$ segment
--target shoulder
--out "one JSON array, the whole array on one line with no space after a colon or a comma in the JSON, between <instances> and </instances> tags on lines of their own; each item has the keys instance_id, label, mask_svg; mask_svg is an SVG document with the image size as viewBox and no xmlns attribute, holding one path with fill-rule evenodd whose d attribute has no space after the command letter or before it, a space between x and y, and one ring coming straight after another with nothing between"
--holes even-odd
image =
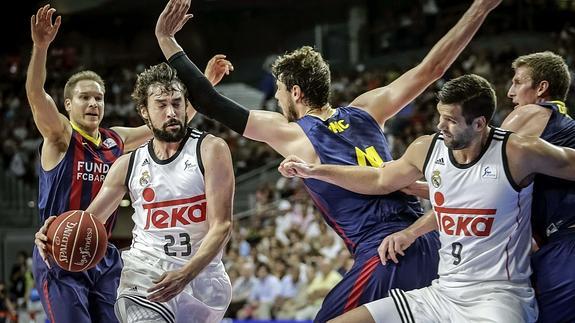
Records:
<instances>
[{"instance_id":1,"label":"shoulder","mask_svg":"<svg viewBox=\"0 0 575 323\"><path fill-rule=\"evenodd\" d=\"M231 155L229 148L225 140L219 137L207 133L201 142L201 146L200 148L202 155L202 159L219 159L220 157L229 156Z\"/></svg>"},{"instance_id":2,"label":"shoulder","mask_svg":"<svg viewBox=\"0 0 575 323\"><path fill-rule=\"evenodd\" d=\"M538 125L541 126L545 126L552 112L552 110L536 104L529 104L515 108L504 120L501 127L508 130L521 133L530 134L527 130L531 127Z\"/></svg>"}]
</instances>

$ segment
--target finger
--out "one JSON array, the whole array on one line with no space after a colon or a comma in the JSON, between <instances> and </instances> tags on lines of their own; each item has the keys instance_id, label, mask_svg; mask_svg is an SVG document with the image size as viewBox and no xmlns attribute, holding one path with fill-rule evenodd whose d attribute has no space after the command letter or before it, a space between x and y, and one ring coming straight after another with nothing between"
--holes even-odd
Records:
<instances>
[{"instance_id":1,"label":"finger","mask_svg":"<svg viewBox=\"0 0 575 323\"><path fill-rule=\"evenodd\" d=\"M38 249L41 257L44 262L48 268L51 268L46 252L41 249Z\"/></svg>"},{"instance_id":2,"label":"finger","mask_svg":"<svg viewBox=\"0 0 575 323\"><path fill-rule=\"evenodd\" d=\"M56 10L57 9L52 8L47 11L46 19L47 21L51 26L52 22L52 19L53 15Z\"/></svg>"},{"instance_id":3,"label":"finger","mask_svg":"<svg viewBox=\"0 0 575 323\"><path fill-rule=\"evenodd\" d=\"M57 16L55 20L54 27L56 32L58 31L61 24L61 16Z\"/></svg>"},{"instance_id":4,"label":"finger","mask_svg":"<svg viewBox=\"0 0 575 323\"><path fill-rule=\"evenodd\" d=\"M395 246L394 250L396 254L399 254L403 256L404 254L402 250L403 250L402 245L400 243L396 243Z\"/></svg>"},{"instance_id":5,"label":"finger","mask_svg":"<svg viewBox=\"0 0 575 323\"><path fill-rule=\"evenodd\" d=\"M395 252L395 246L396 244L394 240L393 239L390 241L390 245L388 249L388 253L389 259L390 259L395 263L397 264L398 262L397 256Z\"/></svg>"},{"instance_id":6,"label":"finger","mask_svg":"<svg viewBox=\"0 0 575 323\"><path fill-rule=\"evenodd\" d=\"M384 239L382 243L378 249L378 253L380 257L381 261L383 265L386 265L387 257L386 253L387 247L387 242L388 242L387 238L385 239Z\"/></svg>"},{"instance_id":7,"label":"finger","mask_svg":"<svg viewBox=\"0 0 575 323\"><path fill-rule=\"evenodd\" d=\"M217 60L221 59L225 59L226 57L226 55L224 54L217 54L215 55L214 55L213 59Z\"/></svg>"},{"instance_id":8,"label":"finger","mask_svg":"<svg viewBox=\"0 0 575 323\"><path fill-rule=\"evenodd\" d=\"M31 22L30 20L31 25L31 29L33 29L36 23L36 15L32 15L31 18Z\"/></svg>"}]
</instances>

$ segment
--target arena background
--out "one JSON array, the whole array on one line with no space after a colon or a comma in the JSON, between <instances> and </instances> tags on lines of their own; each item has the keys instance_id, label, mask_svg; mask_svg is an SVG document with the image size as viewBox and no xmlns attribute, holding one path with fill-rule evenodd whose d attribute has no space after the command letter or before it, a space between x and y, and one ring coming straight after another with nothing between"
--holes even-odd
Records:
<instances>
[{"instance_id":1,"label":"arena background","mask_svg":"<svg viewBox=\"0 0 575 323\"><path fill-rule=\"evenodd\" d=\"M428 0L391 1L387 0L193 0L191 10L195 16L178 35L178 39L191 57L202 67L213 54L224 53L233 63L236 70L216 87L220 92L251 108L277 109L274 97L275 83L269 72L269 64L277 55L304 45L313 45L329 60L332 70L332 88L331 101L334 106L342 105L366 90L386 84L419 61L431 47L459 18L472 1ZM298 270L304 278L295 287L299 294L281 299L270 309L275 316L286 302L296 303L318 272L344 272L349 265L349 257L338 237L327 228L297 181L281 179L276 169L280 157L265 145L245 140L219 124L198 117L197 127L225 138L232 150L236 174L235 229L224 260L232 279L249 272L259 262L270 264L272 275L280 279L292 270ZM3 2L4 15L1 21L2 43L0 51L0 139L2 156L0 163L0 279L4 283L9 295L19 306L20 318L25 320L34 312L38 321L43 321L32 287L29 256L32 249L33 234L39 226L36 208L39 134L34 125L24 89L25 75L31 51L29 18L45 2L29 1ZM164 60L152 31L166 0L59 0L49 2L63 17L62 26L49 51L46 88L61 108L64 82L73 72L82 69L91 69L102 75L107 85L104 126L142 124L129 97L138 71ZM494 123L499 123L512 107L505 95L513 72L509 64L517 55L543 50L552 50L564 57L573 72L575 59L575 0L504 0L500 7L491 13L476 37L445 76L388 123L385 129L395 157L400 156L407 145L416 137L433 132L435 128L435 91L446 79L472 72L483 76L496 85L499 109ZM131 238L131 207L126 199L112 240L120 247L128 246ZM575 89L572 84L568 106L574 106ZM241 309L241 300L234 299L236 306Z\"/></svg>"}]
</instances>

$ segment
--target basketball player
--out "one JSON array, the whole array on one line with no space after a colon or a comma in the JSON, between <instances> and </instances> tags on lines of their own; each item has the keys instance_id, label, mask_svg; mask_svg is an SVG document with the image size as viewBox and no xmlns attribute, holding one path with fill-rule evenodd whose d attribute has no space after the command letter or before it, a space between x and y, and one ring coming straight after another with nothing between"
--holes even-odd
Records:
<instances>
[{"instance_id":1,"label":"basketball player","mask_svg":"<svg viewBox=\"0 0 575 323\"><path fill-rule=\"evenodd\" d=\"M99 190L111 164L126 150L132 150L151 138L153 133L145 125L137 128L116 127L109 129L99 127L104 113L104 83L96 73L89 71L77 72L67 81L64 91L65 107L69 118L59 113L56 104L44 88L48 47L54 39L60 26L61 16L52 21L55 10L47 4L31 17L31 32L34 45L26 81L26 90L35 123L44 139L40 153L41 163L39 197L39 210L41 223L50 216L72 209L85 209ZM83 273L71 273L55 267L51 268L43 261L42 250L34 249L34 276L44 309L52 322L116 322L113 310L121 268L120 257L115 247L110 244L105 257L96 268ZM228 71L214 60L211 69L210 78L218 81ZM105 225L110 233L115 223L115 213Z\"/></svg>"},{"instance_id":2,"label":"basketball player","mask_svg":"<svg viewBox=\"0 0 575 323\"><path fill-rule=\"evenodd\" d=\"M276 97L284 114L258 110L248 110L215 92L176 42L174 36L191 16L186 14L190 4L189 0L171 0L160 16L156 28L156 36L163 52L189 90L192 103L198 110L248 138L267 143L282 155L301 154L305 161L351 165L368 165L377 167L392 159L382 128L386 120L394 115L443 74L471 39L489 12L499 4L499 0L476 0L456 25L433 48L420 64L387 86L362 94L348 106L335 109L329 106L330 74L329 67L320 54L309 47L304 47L281 57L274 64L273 71L277 79ZM360 305L387 295L390 289L398 287L409 289L427 286L436 276L438 240L435 232L417 239L416 247L409 251L401 267L381 265L376 249L385 236L406 227L420 216L422 211L417 200L399 192L380 196L356 194L321 181L305 180L306 188L326 221L341 236L354 258L354 265L337 286L329 293L316 317L316 321L323 322Z\"/></svg>"},{"instance_id":3,"label":"basketball player","mask_svg":"<svg viewBox=\"0 0 575 323\"><path fill-rule=\"evenodd\" d=\"M225 142L221 139L187 127L185 86L177 79L175 70L165 63L151 67L139 74L132 96L144 121L154 134L153 139L133 152L120 157L112 166L100 191L86 211L96 215L99 220L106 222L115 211L126 192L130 194L134 211L133 219L135 224L131 248L122 254L124 265L115 309L118 319L123 322L220 322L231 299L231 284L221 261L222 251L232 231L232 208L234 181L230 152ZM41 235L39 240L46 241L45 235Z\"/></svg>"},{"instance_id":4,"label":"basketball player","mask_svg":"<svg viewBox=\"0 0 575 323\"><path fill-rule=\"evenodd\" d=\"M565 270L569 268L575 268L575 183L543 175L537 175L534 182L533 207L533 229L541 248L532 255L533 276L540 314L538 322L575 322L575 270ZM508 95L516 106L503 122L502 127L522 135L537 136L554 145L575 148L575 122L568 114L564 102L571 82L569 69L563 58L551 52L541 52L517 57L512 66L515 72Z\"/></svg>"},{"instance_id":5,"label":"basketball player","mask_svg":"<svg viewBox=\"0 0 575 323\"><path fill-rule=\"evenodd\" d=\"M534 174L539 173L575 181L575 150L552 145L536 137L524 137L488 126L496 106L495 92L487 80L475 75L466 75L447 82L438 94L439 134L419 137L399 160L387 163L383 169L330 165L307 164L297 157L289 157L279 166L283 174L326 181L353 191L368 194L383 194L397 190L424 176L429 184L430 196L436 216L424 216L402 233L412 240L428 231L439 230L441 242L439 276L429 287L406 292L396 289L390 292L390 297L375 301L338 317L334 322L534 322L537 317L537 307L529 279L531 272L529 262L531 235L530 217ZM387 237L382 244L385 258L387 252L396 253L404 249L396 240Z\"/></svg>"}]
</instances>

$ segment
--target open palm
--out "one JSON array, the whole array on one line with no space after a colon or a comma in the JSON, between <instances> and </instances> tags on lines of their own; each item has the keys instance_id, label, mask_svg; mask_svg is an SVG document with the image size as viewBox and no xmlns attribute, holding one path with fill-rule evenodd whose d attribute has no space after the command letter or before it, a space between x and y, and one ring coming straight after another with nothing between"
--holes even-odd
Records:
<instances>
[{"instance_id":1,"label":"open palm","mask_svg":"<svg viewBox=\"0 0 575 323\"><path fill-rule=\"evenodd\" d=\"M52 24L52 17L56 9L50 8L49 4L39 9L36 15L32 15L31 20L31 29L32 37L33 41L36 46L47 47L54 39L57 33L61 23L61 16L58 16Z\"/></svg>"}]
</instances>

